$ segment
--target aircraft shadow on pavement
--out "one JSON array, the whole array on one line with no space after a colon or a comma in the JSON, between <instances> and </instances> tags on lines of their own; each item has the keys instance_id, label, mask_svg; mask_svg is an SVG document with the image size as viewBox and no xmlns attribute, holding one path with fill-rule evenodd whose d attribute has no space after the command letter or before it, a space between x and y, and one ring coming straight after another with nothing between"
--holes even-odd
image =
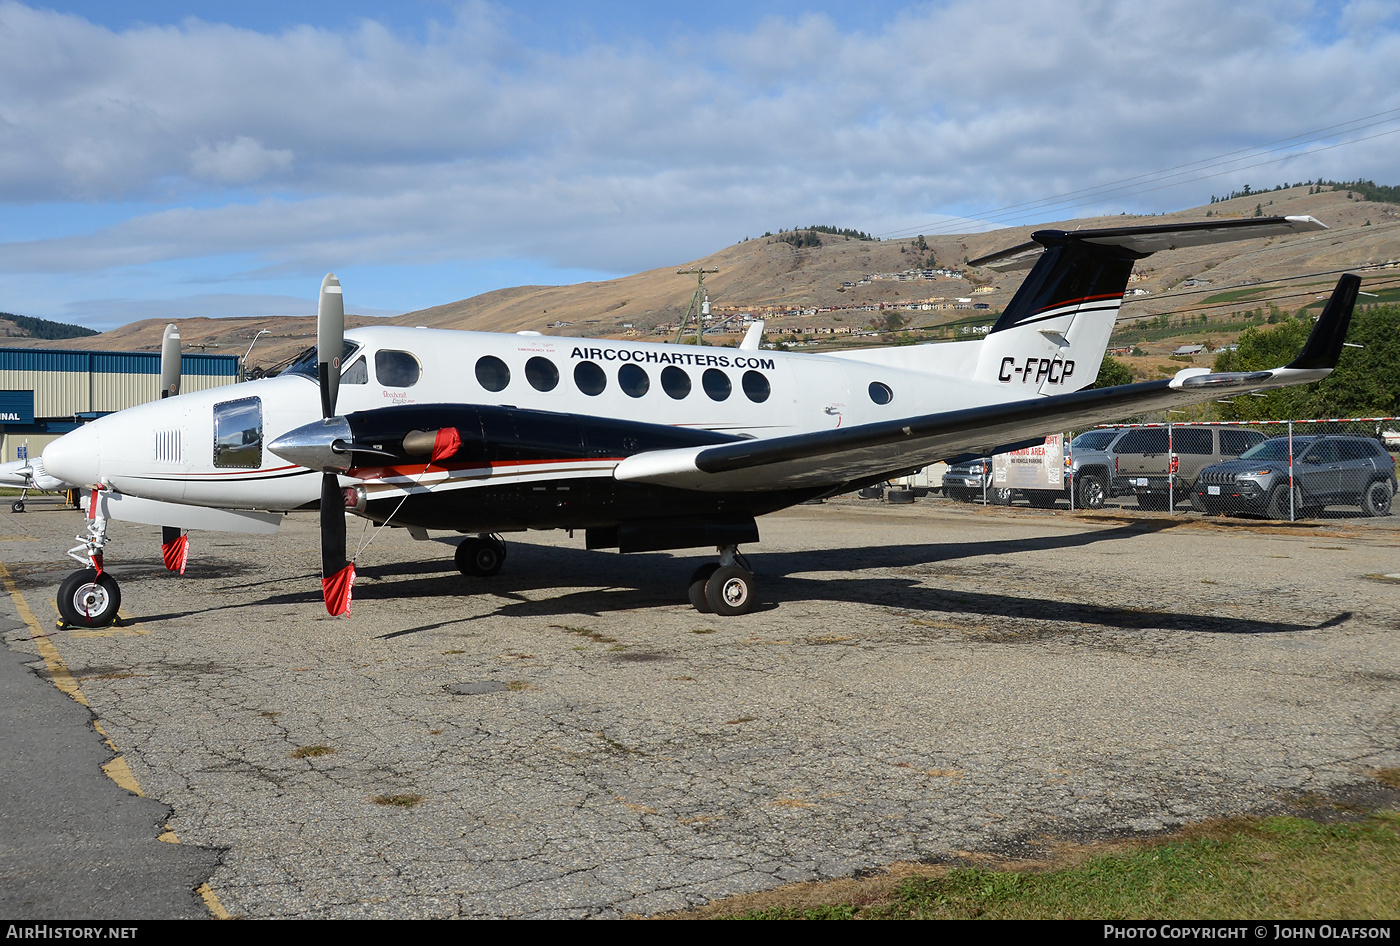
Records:
<instances>
[{"instance_id":1,"label":"aircraft shadow on pavement","mask_svg":"<svg viewBox=\"0 0 1400 946\"><path fill-rule=\"evenodd\" d=\"M1335 626L1351 617L1348 611L1318 623L1284 622L1217 615L1112 607L995 592L928 587L939 576L860 575L853 572L944 564L961 560L1068 549L1124 539L1173 527L1172 521L1148 520L1091 532L986 542L943 542L752 553L749 557L758 577L759 614L796 601L836 601L892 607L915 612L1094 625L1109 628L1240 634L1284 633ZM612 613L685 605L685 584L696 565L713 560L712 554L698 550L692 555L657 553L632 554L624 560L614 553L513 542L503 572L485 579L459 575L446 553L441 559L362 564L355 587L355 602L361 607L406 598L425 599L488 595L500 604L485 615L444 616L440 622L384 634L388 638L474 620L479 616L560 617L579 614L601 619ZM276 605L314 610L322 606L318 579L314 574L304 576L305 587L287 587L297 579L277 578L280 593L225 606L229 608ZM578 588L566 594L536 596L555 588ZM168 614L141 618L151 622L185 615ZM1170 600L1170 591L1163 588L1163 601ZM968 565L959 574L968 578Z\"/></svg>"}]
</instances>

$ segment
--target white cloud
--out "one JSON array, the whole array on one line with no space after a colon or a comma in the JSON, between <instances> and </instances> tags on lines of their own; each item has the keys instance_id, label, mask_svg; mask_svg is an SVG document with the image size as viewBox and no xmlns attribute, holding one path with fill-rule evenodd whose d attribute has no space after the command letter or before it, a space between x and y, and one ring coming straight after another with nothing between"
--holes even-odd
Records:
<instances>
[{"instance_id":1,"label":"white cloud","mask_svg":"<svg viewBox=\"0 0 1400 946\"><path fill-rule=\"evenodd\" d=\"M196 21L117 32L71 17L0 1L0 201L141 201L169 208L75 237L0 244L0 273L89 271L201 256L238 255L270 270L507 257L623 272L689 259L762 230L823 222L878 232L922 224L944 213L965 215L1144 173L1400 105L1400 31L1368 0L1351 3L1326 39L1315 36L1313 7L1301 2L1042 3L1037 0L951 0L850 34L820 15L769 18L749 32L687 37L663 48L625 39L563 51L538 48L507 32L493 7L469 6L415 40L368 21L344 32L303 26L273 35ZM1395 178L1393 137L1166 191L1114 198L1101 209L1153 210L1199 202L1246 182L1259 186L1317 176Z\"/></svg>"},{"instance_id":2,"label":"white cloud","mask_svg":"<svg viewBox=\"0 0 1400 946\"><path fill-rule=\"evenodd\" d=\"M190 156L190 173L199 180L227 184L243 184L259 180L273 174L285 172L291 168L293 153L286 149L268 150L259 141L247 136L239 136L231 141L220 142L214 146L200 145Z\"/></svg>"}]
</instances>

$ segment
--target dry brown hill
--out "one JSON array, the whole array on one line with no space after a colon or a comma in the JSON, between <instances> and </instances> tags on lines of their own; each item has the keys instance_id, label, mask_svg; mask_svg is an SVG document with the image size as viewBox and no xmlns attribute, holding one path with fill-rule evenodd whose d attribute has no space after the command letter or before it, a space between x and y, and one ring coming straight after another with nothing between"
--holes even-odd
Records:
<instances>
[{"instance_id":1,"label":"dry brown hill","mask_svg":"<svg viewBox=\"0 0 1400 946\"><path fill-rule=\"evenodd\" d=\"M1087 218L979 233L925 236L928 249L915 252L913 239L865 241L820 233L821 246L800 249L771 237L747 240L704 257L618 279L565 286L512 287L381 321L398 324L490 331L534 330L551 334L605 336L650 335L657 326L674 325L690 301L695 277L677 275L676 270L701 266L720 270L705 280L715 307L828 307L974 298L996 310L1004 306L1025 274L966 269L963 261L1022 242L1043 226L1071 229L1204 219L1208 216L1312 214L1332 228L1322 233L1160 253L1138 264L1136 287L1150 293L1128 298L1122 320L1207 310L1223 316L1231 306L1209 300L1227 290L1298 275L1372 266L1400 259L1400 207L1350 198L1343 190L1308 195L1308 187L1294 187L1160 216ZM255 347L250 364L269 366L314 343L314 319L307 316L227 319L196 318L178 321L186 348L242 354L260 329L269 329ZM165 320L145 320L90 338L33 344L88 349L157 350ZM1241 308L1275 303L1290 312L1327 289L1335 275L1273 285L1239 303ZM865 327L872 315L848 309L844 311L770 316L769 328ZM843 289L870 274L898 272L925 264L930 251L939 265L965 270L966 278L877 282ZM969 311L934 310L906 313L914 330L969 317ZM351 326L382 320L351 316ZM994 291L972 294L981 285Z\"/></svg>"}]
</instances>

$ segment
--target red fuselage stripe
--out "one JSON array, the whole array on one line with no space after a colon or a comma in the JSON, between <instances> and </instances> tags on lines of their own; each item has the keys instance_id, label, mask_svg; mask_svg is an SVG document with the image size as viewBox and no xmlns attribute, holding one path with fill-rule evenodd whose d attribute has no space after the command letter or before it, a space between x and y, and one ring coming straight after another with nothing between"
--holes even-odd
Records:
<instances>
[{"instance_id":1,"label":"red fuselage stripe","mask_svg":"<svg viewBox=\"0 0 1400 946\"><path fill-rule=\"evenodd\" d=\"M1107 299L1122 299L1122 293L1110 293L1100 295L1088 296L1080 298L1061 301L1041 308L1036 312L1043 312L1066 306Z\"/></svg>"}]
</instances>

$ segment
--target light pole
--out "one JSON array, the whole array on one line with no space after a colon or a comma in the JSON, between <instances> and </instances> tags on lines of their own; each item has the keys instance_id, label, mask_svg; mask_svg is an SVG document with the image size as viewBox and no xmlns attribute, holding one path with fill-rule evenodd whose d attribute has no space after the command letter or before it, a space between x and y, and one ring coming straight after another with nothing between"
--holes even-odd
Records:
<instances>
[{"instance_id":1,"label":"light pole","mask_svg":"<svg viewBox=\"0 0 1400 946\"><path fill-rule=\"evenodd\" d=\"M246 369L247 361L252 349L262 334L270 334L270 330L264 329L258 331L251 343L247 351L243 360L244 373L246 379Z\"/></svg>"}]
</instances>

